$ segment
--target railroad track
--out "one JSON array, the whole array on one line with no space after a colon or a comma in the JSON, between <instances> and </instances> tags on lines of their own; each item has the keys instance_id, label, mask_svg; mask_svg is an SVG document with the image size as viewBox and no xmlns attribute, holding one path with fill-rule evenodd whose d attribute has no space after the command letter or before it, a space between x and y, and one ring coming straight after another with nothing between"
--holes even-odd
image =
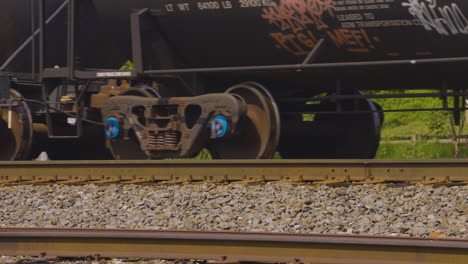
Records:
<instances>
[{"instance_id":1,"label":"railroad track","mask_svg":"<svg viewBox=\"0 0 468 264\"><path fill-rule=\"evenodd\" d=\"M210 260L227 263L246 261L299 263L384 263L468 263L468 240L388 237L275 233L257 233L182 231L124 230L60 229L8 229L0 229L0 255L18 256L63 257L127 258L189 259L196 260Z\"/></svg>"},{"instance_id":2,"label":"railroad track","mask_svg":"<svg viewBox=\"0 0 468 264\"><path fill-rule=\"evenodd\" d=\"M124 161L60 161L0 162L0 185L31 184L78 184L93 183L98 184L121 183L135 184L140 183L198 183L209 182L224 183L228 182L241 183L272 182L276 181L297 182L310 182L316 184L364 184L397 182L431 184L468 184L468 159L457 159L455 160L214 160L206 161L200 160Z\"/></svg>"}]
</instances>

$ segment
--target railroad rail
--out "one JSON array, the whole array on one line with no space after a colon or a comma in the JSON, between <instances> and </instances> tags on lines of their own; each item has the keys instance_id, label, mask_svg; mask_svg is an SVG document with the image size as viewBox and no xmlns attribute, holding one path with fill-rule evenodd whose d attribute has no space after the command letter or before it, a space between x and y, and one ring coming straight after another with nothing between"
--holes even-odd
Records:
<instances>
[{"instance_id":1,"label":"railroad rail","mask_svg":"<svg viewBox=\"0 0 468 264\"><path fill-rule=\"evenodd\" d=\"M0 229L0 255L18 256L66 257L127 258L187 259L204 260L210 260L226 263L245 261L301 263L379 263L383 264L392 263L468 263L468 240L361 236L276 233L249 233L227 232L186 231L124 230L48 229Z\"/></svg>"},{"instance_id":2,"label":"railroad rail","mask_svg":"<svg viewBox=\"0 0 468 264\"><path fill-rule=\"evenodd\" d=\"M452 160L195 160L100 161L58 161L0 162L0 185L29 184L45 184L50 183L69 184L92 183L98 184L121 183L137 184L142 183L165 183L208 182L224 183L229 182L243 183L281 181L294 182L311 182L317 184L365 184L395 182L432 184L468 184L468 159L454 159Z\"/></svg>"}]
</instances>

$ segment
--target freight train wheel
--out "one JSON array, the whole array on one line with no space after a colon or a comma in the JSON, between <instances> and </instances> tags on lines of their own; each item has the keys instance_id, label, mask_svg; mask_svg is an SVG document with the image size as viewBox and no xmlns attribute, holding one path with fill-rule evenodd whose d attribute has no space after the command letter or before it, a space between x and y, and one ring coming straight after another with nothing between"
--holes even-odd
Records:
<instances>
[{"instance_id":1,"label":"freight train wheel","mask_svg":"<svg viewBox=\"0 0 468 264\"><path fill-rule=\"evenodd\" d=\"M111 119L107 119L109 120L104 120L106 127L106 132L108 140L108 145L114 158L118 160L143 160L148 159L147 155L141 148L140 143L134 131L130 130L129 136L130 140L124 140L112 135L112 133L118 133L118 121L114 121ZM147 86L140 86L142 87L131 88L126 90L119 94L119 96L139 96L153 98L158 98L160 97L158 92L152 88ZM136 114L144 114L142 113L133 113Z\"/></svg>"},{"instance_id":2,"label":"freight train wheel","mask_svg":"<svg viewBox=\"0 0 468 264\"><path fill-rule=\"evenodd\" d=\"M31 145L33 132L32 125L32 119L30 110L26 102L18 101L18 105L11 107L11 110L7 109L0 109L1 113L0 126L0 137L3 142L0 151L0 160L24 160L28 158ZM20 93L15 90L10 90L10 98L20 100L22 97Z\"/></svg>"},{"instance_id":3,"label":"freight train wheel","mask_svg":"<svg viewBox=\"0 0 468 264\"><path fill-rule=\"evenodd\" d=\"M213 158L220 159L265 159L273 157L279 140L280 132L280 118L278 108L273 98L266 88L257 83L247 82L233 86L225 92L234 94L246 102L247 108L246 116L239 124L238 132L232 137L214 140L208 146Z\"/></svg>"},{"instance_id":4,"label":"freight train wheel","mask_svg":"<svg viewBox=\"0 0 468 264\"><path fill-rule=\"evenodd\" d=\"M353 113L337 114L316 114L313 121L303 121L302 114L282 114L282 120L283 124L282 137L280 141L279 150L283 158L300 159L304 159L308 158L315 159L349 159L353 158L358 159L367 159L374 158L378 149L380 138L380 129L383 123L383 113L374 112L373 113L351 114ZM359 106L361 111L374 111L381 110L380 106L368 99L360 99ZM354 101L343 101L343 111L351 111ZM333 103L321 103L326 109L335 109L336 105Z\"/></svg>"}]
</instances>

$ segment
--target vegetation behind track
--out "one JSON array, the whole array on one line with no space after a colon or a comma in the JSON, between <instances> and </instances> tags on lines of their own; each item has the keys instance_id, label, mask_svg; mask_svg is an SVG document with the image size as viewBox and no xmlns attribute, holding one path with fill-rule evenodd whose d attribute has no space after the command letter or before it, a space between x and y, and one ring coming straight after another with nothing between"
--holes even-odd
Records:
<instances>
[{"instance_id":1,"label":"vegetation behind track","mask_svg":"<svg viewBox=\"0 0 468 264\"><path fill-rule=\"evenodd\" d=\"M424 140L419 141L407 143L394 143L383 141L380 145L376 158L379 159L428 159L451 158L455 158L455 152L454 147L452 143L442 143ZM462 145L460 148L459 158L468 158L468 146Z\"/></svg>"},{"instance_id":2,"label":"vegetation behind track","mask_svg":"<svg viewBox=\"0 0 468 264\"><path fill-rule=\"evenodd\" d=\"M385 121L382 130L382 141L376 157L381 159L442 158L453 158L457 156L455 152L455 147L453 143L439 142L438 138L452 138L451 127L451 121L452 116L451 112L437 111L431 112L397 112L385 113ZM443 102L438 98L401 98L397 99L373 99L378 103L386 110L401 109L426 108L439 108L443 107ZM458 157L463 158L468 158L468 144L459 144L459 150ZM392 141L396 138L407 138L417 136L421 138L416 140L405 142L398 142ZM467 135L468 133L466 126L462 126L461 132L459 127L454 127L458 135ZM424 93L433 91L419 90L410 92ZM395 91L395 93L404 93L404 91ZM449 106L453 105L453 102L449 101ZM466 121L463 118L462 122Z\"/></svg>"}]
</instances>

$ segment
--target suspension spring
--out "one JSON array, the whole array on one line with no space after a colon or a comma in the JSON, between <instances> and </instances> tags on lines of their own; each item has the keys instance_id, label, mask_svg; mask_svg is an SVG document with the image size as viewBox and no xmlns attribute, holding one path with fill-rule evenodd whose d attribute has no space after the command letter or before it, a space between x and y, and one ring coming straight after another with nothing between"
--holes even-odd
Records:
<instances>
[{"instance_id":1,"label":"suspension spring","mask_svg":"<svg viewBox=\"0 0 468 264\"><path fill-rule=\"evenodd\" d=\"M173 148L177 146L178 142L178 136L176 132L174 131L166 131L165 134L165 143L167 147L169 147Z\"/></svg>"},{"instance_id":2,"label":"suspension spring","mask_svg":"<svg viewBox=\"0 0 468 264\"><path fill-rule=\"evenodd\" d=\"M179 143L179 137L176 131L162 131L157 134L151 133L148 138L148 145L152 148L176 148L178 143Z\"/></svg>"}]
</instances>

